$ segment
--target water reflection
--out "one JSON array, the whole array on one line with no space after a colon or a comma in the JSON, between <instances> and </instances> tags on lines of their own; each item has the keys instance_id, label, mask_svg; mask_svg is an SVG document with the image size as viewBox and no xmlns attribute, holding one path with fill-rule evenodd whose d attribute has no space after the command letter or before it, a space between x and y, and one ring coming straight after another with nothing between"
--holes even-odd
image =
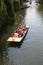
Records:
<instances>
[{"instance_id":1,"label":"water reflection","mask_svg":"<svg viewBox=\"0 0 43 65\"><path fill-rule=\"evenodd\" d=\"M8 63L8 55L6 46L4 46L4 45L0 43L0 65L7 65Z\"/></svg>"}]
</instances>

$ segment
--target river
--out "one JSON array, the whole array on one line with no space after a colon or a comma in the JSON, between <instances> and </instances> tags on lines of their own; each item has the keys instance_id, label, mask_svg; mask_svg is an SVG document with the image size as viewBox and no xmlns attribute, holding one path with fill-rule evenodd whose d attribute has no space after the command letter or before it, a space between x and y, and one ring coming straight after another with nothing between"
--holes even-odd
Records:
<instances>
[{"instance_id":1,"label":"river","mask_svg":"<svg viewBox=\"0 0 43 65\"><path fill-rule=\"evenodd\" d=\"M1 44L2 47L0 48L0 65L43 65L43 6L40 5L36 5L36 3L34 3L34 1L32 3L30 7L30 8L28 8L25 10L25 16L24 16L24 20L23 20L25 24L27 24L30 28L25 38L21 44L18 43L18 44L13 43L13 44L10 45L6 44L7 42L5 42L6 41L6 39L4 39L3 45ZM12 28L12 26L9 28L10 32L12 31L12 29L14 29L14 28ZM6 36L8 36L8 33L4 34L5 38L6 38ZM1 41L3 41L3 35ZM2 43L2 42L0 42L0 43ZM17 26L15 25L15 26ZM12 34L10 33L10 34ZM6 31L7 32L7 31ZM4 44L5 44L5 45ZM4 46L3 45L4 45ZM3 49L2 49L3 48Z\"/></svg>"}]
</instances>

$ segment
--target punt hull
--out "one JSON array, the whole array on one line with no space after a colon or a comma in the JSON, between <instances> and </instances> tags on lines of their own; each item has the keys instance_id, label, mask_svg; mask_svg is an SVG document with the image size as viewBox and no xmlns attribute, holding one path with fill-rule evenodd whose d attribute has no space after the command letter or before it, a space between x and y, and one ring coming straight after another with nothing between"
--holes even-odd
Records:
<instances>
[{"instance_id":1,"label":"punt hull","mask_svg":"<svg viewBox=\"0 0 43 65\"><path fill-rule=\"evenodd\" d=\"M17 42L15 43L20 42L22 42L24 39L29 29L29 27L27 26L25 31L24 32L23 36L21 37L9 37L7 41L10 42Z\"/></svg>"}]
</instances>

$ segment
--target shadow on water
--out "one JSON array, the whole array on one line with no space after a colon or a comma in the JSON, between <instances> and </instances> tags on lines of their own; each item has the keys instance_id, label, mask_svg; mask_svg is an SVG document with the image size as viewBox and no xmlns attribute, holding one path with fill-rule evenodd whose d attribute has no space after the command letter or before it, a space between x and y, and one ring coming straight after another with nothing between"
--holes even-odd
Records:
<instances>
[{"instance_id":1,"label":"shadow on water","mask_svg":"<svg viewBox=\"0 0 43 65\"><path fill-rule=\"evenodd\" d=\"M15 47L20 48L22 44L22 42L18 43L14 42L10 42L8 45L8 47L13 47L17 48Z\"/></svg>"}]
</instances>

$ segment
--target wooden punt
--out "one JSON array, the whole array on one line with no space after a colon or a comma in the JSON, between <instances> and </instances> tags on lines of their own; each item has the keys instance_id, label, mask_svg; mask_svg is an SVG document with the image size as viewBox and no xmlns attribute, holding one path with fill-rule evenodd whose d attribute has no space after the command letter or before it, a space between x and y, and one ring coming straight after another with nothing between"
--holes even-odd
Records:
<instances>
[{"instance_id":1,"label":"wooden punt","mask_svg":"<svg viewBox=\"0 0 43 65\"><path fill-rule=\"evenodd\" d=\"M25 6L21 7L21 9L25 9L31 7L29 6Z\"/></svg>"},{"instance_id":2,"label":"wooden punt","mask_svg":"<svg viewBox=\"0 0 43 65\"><path fill-rule=\"evenodd\" d=\"M7 41L12 42L22 42L26 35L29 29L29 26L26 26L26 30L24 31L23 36L19 37L16 37L12 36L14 37L10 36Z\"/></svg>"}]
</instances>

